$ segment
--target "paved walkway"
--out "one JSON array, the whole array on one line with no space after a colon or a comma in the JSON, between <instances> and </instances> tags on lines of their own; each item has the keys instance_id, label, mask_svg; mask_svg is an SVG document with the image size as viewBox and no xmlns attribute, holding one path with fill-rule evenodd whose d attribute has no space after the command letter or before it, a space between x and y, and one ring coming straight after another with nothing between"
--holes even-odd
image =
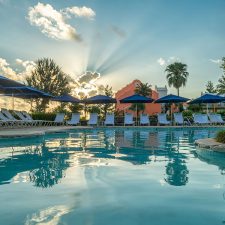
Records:
<instances>
[{"instance_id":1,"label":"paved walkway","mask_svg":"<svg viewBox=\"0 0 225 225\"><path fill-rule=\"evenodd\" d=\"M9 128L1 128L0 131L0 138L20 137L38 136L43 135L46 133L53 133L67 131L73 129L93 129L91 128L95 129L96 127L80 126L51 126L47 127L36 127L16 128L15 129ZM185 127L179 126L115 126L115 128L133 129L134 128L140 129L144 128L159 129L165 129L184 128L211 128L212 126L183 126ZM102 126L98 127L97 128L105 128ZM221 126L213 126L215 127L223 127Z\"/></svg>"},{"instance_id":2,"label":"paved walkway","mask_svg":"<svg viewBox=\"0 0 225 225\"><path fill-rule=\"evenodd\" d=\"M77 127L71 126L51 126L49 127L34 127L18 128L12 129L8 128L2 129L0 131L0 138L20 137L38 136L43 135L47 133L54 133L61 132L73 129L86 128L88 127L84 127L76 126Z\"/></svg>"}]
</instances>

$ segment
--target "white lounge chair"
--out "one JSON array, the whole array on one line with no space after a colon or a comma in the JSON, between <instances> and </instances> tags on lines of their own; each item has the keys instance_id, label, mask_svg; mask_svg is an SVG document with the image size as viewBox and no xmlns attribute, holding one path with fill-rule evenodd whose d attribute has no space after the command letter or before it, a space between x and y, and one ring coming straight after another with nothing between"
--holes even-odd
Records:
<instances>
[{"instance_id":1,"label":"white lounge chair","mask_svg":"<svg viewBox=\"0 0 225 225\"><path fill-rule=\"evenodd\" d=\"M182 113L174 113L173 116L174 114L174 119L175 125L190 125L191 124L189 120L186 118L187 121L184 120L183 115Z\"/></svg>"},{"instance_id":2,"label":"white lounge chair","mask_svg":"<svg viewBox=\"0 0 225 225\"><path fill-rule=\"evenodd\" d=\"M170 125L171 123L171 122L167 120L167 114L163 113L159 113L161 114L157 114L158 122L159 125Z\"/></svg>"},{"instance_id":3,"label":"white lounge chair","mask_svg":"<svg viewBox=\"0 0 225 225\"><path fill-rule=\"evenodd\" d=\"M88 125L97 125L98 123L98 114L96 113L91 113L90 116L90 118L88 122Z\"/></svg>"},{"instance_id":4,"label":"white lounge chair","mask_svg":"<svg viewBox=\"0 0 225 225\"><path fill-rule=\"evenodd\" d=\"M6 109L1 109L2 113L10 120L14 121L18 120Z\"/></svg>"},{"instance_id":5,"label":"white lounge chair","mask_svg":"<svg viewBox=\"0 0 225 225\"><path fill-rule=\"evenodd\" d=\"M13 121L8 119L1 111L0 114L0 125L6 127L4 126L8 127L12 127L17 124L15 122L13 119Z\"/></svg>"},{"instance_id":6,"label":"white lounge chair","mask_svg":"<svg viewBox=\"0 0 225 225\"><path fill-rule=\"evenodd\" d=\"M224 124L225 122L222 118L221 114L208 114L210 122L214 124Z\"/></svg>"},{"instance_id":7,"label":"white lounge chair","mask_svg":"<svg viewBox=\"0 0 225 225\"><path fill-rule=\"evenodd\" d=\"M141 114L140 117L140 125L150 125L149 117L148 114Z\"/></svg>"},{"instance_id":8,"label":"white lounge chair","mask_svg":"<svg viewBox=\"0 0 225 225\"><path fill-rule=\"evenodd\" d=\"M107 113L106 116L104 123L104 125L114 125L115 124L115 120L114 113Z\"/></svg>"},{"instance_id":9,"label":"white lounge chair","mask_svg":"<svg viewBox=\"0 0 225 225\"><path fill-rule=\"evenodd\" d=\"M70 125L78 125L80 121L80 113L72 113L72 115L71 120L67 121L67 124Z\"/></svg>"},{"instance_id":10,"label":"white lounge chair","mask_svg":"<svg viewBox=\"0 0 225 225\"><path fill-rule=\"evenodd\" d=\"M30 121L19 111L14 110L13 113L22 121L27 125L35 125L38 123L31 121Z\"/></svg>"},{"instance_id":11,"label":"white lounge chair","mask_svg":"<svg viewBox=\"0 0 225 225\"><path fill-rule=\"evenodd\" d=\"M14 126L25 126L30 125L27 121L19 120L14 117L7 109L1 109L2 114L9 120L7 121L12 121L10 122L14 121Z\"/></svg>"},{"instance_id":12,"label":"white lounge chair","mask_svg":"<svg viewBox=\"0 0 225 225\"><path fill-rule=\"evenodd\" d=\"M64 121L65 113L57 113L54 121L50 121L51 124L54 125L63 125L64 123Z\"/></svg>"},{"instance_id":13,"label":"white lounge chair","mask_svg":"<svg viewBox=\"0 0 225 225\"><path fill-rule=\"evenodd\" d=\"M44 125L48 124L48 121L42 120L35 120L31 117L32 116L25 111L23 111L21 112L28 122L29 121L37 123L35 124L37 125L41 125L39 126Z\"/></svg>"},{"instance_id":14,"label":"white lounge chair","mask_svg":"<svg viewBox=\"0 0 225 225\"><path fill-rule=\"evenodd\" d=\"M194 120L194 124L199 125L205 125L210 124L210 122L208 118L207 114L194 114L193 118Z\"/></svg>"},{"instance_id":15,"label":"white lounge chair","mask_svg":"<svg viewBox=\"0 0 225 225\"><path fill-rule=\"evenodd\" d=\"M124 126L127 125L134 125L133 116L131 113L126 113L124 119Z\"/></svg>"}]
</instances>

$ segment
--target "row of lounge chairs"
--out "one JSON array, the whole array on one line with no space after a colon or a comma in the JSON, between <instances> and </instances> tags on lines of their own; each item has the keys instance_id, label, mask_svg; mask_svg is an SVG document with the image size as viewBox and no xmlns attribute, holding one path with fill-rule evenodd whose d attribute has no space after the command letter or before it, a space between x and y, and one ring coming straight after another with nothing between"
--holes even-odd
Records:
<instances>
[{"instance_id":1,"label":"row of lounge chairs","mask_svg":"<svg viewBox=\"0 0 225 225\"><path fill-rule=\"evenodd\" d=\"M216 125L221 125L225 124L225 122L222 118L220 114L194 114L192 120L192 122L190 119L186 118L183 117L182 113L175 113L173 114L174 118L174 124L177 125ZM167 120L167 115L165 114L158 114L158 124L161 125L172 125L172 121Z\"/></svg>"},{"instance_id":2,"label":"row of lounge chairs","mask_svg":"<svg viewBox=\"0 0 225 225\"><path fill-rule=\"evenodd\" d=\"M64 125L80 125L80 113L72 113L72 116L70 120L64 121L65 113L57 113L54 121L34 120L27 112L23 111L13 111L13 114L4 108L0 112L0 125L5 126L12 127L35 126L41 126ZM174 121L169 121L166 114L162 113L157 115L158 125L192 125L192 124L196 125L225 124L220 114L194 114L193 118L193 122L188 119L184 119L182 113L174 113ZM115 125L115 118L114 113L107 113L105 120L101 125ZM126 112L124 119L124 125L136 125L132 114ZM90 118L87 123L89 125L99 125L98 117L98 113L91 113ZM140 115L139 125L150 125L149 115L145 114Z\"/></svg>"}]
</instances>

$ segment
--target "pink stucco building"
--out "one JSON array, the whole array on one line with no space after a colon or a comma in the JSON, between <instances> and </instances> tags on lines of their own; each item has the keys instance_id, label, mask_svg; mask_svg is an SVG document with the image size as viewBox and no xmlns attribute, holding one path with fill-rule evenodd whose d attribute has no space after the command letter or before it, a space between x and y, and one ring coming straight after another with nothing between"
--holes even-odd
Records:
<instances>
[{"instance_id":1,"label":"pink stucco building","mask_svg":"<svg viewBox=\"0 0 225 225\"><path fill-rule=\"evenodd\" d=\"M121 89L115 94L115 97L117 100L116 110L120 111L124 111L134 113L134 112L129 110L130 105L131 106L130 102L129 104L120 104L119 100L132 95L135 94L135 90L136 86L140 84L142 82L139 80L135 80ZM145 105L145 109L144 113L146 113L150 115L153 115L161 112L161 106L162 105L153 103L149 103ZM154 90L152 90L152 96L148 96L154 99L157 99L159 96L158 92L157 92Z\"/></svg>"}]
</instances>

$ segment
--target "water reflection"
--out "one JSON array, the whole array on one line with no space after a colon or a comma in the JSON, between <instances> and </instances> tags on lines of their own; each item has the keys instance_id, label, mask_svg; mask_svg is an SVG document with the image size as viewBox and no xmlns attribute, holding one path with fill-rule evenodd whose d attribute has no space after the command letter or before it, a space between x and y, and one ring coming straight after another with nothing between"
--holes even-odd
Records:
<instances>
[{"instance_id":1,"label":"water reflection","mask_svg":"<svg viewBox=\"0 0 225 225\"><path fill-rule=\"evenodd\" d=\"M174 130L156 129L108 129L106 130L89 130L58 134L49 135L41 138L5 140L0 142L0 149L1 153L0 160L0 185L7 184L17 180L24 179L27 181L32 182L34 186L42 188L48 188L59 183L61 179L66 176L66 171L69 167L76 166L85 166L108 165L105 161L115 159L125 161L134 165L153 164L160 161L165 168L164 179L168 184L176 186L187 185L189 178L188 159L197 157L201 160L207 163L218 166L219 170L224 172L225 168L224 157L212 155L206 155L203 151L195 152L194 140L200 138L213 137L216 131L215 129L178 129ZM23 172L28 171L28 176L24 176ZM100 161L104 158L104 162Z\"/></svg>"}]
</instances>

